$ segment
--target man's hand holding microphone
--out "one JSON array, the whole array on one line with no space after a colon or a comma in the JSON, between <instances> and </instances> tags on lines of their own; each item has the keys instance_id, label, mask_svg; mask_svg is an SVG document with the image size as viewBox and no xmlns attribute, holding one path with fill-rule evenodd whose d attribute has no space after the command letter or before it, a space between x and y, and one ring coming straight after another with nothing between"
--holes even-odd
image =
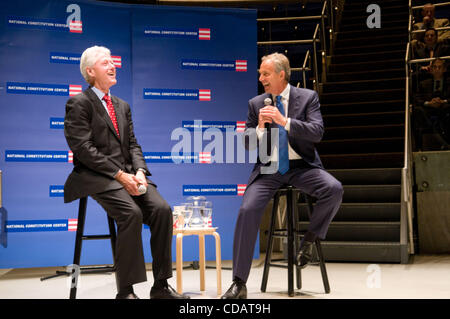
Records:
<instances>
[{"instance_id":1,"label":"man's hand holding microphone","mask_svg":"<svg viewBox=\"0 0 450 319\"><path fill-rule=\"evenodd\" d=\"M276 107L272 105L272 101L269 97L264 100L264 107L260 109L259 113L258 126L260 129L264 129L265 126L268 130L270 124L273 122L284 127L286 125L287 121L285 117L281 114L277 107Z\"/></svg>"},{"instance_id":2,"label":"man's hand holding microphone","mask_svg":"<svg viewBox=\"0 0 450 319\"><path fill-rule=\"evenodd\" d=\"M136 175L126 173L120 170L114 178L127 190L130 195L135 196L139 196L146 193L148 185L147 180L145 174L141 169L137 171Z\"/></svg>"}]
</instances>

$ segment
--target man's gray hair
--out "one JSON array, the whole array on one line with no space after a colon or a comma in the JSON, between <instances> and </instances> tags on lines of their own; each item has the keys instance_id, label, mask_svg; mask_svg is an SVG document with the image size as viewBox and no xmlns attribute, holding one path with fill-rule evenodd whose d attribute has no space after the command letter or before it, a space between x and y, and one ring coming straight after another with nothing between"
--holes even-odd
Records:
<instances>
[{"instance_id":1,"label":"man's gray hair","mask_svg":"<svg viewBox=\"0 0 450 319\"><path fill-rule=\"evenodd\" d=\"M285 79L288 83L289 82L291 74L291 72L289 60L284 54L278 53L277 52L269 55L263 56L261 59L262 62L269 60L273 62L274 64L275 69L276 73L280 73L281 71L285 71Z\"/></svg>"},{"instance_id":2,"label":"man's gray hair","mask_svg":"<svg viewBox=\"0 0 450 319\"><path fill-rule=\"evenodd\" d=\"M80 63L80 70L82 75L86 81L90 84L92 84L89 76L86 70L87 67L91 67L97 62L98 58L102 55L106 55L110 56L111 54L110 50L108 48L101 46L93 46L85 50L81 56Z\"/></svg>"}]
</instances>

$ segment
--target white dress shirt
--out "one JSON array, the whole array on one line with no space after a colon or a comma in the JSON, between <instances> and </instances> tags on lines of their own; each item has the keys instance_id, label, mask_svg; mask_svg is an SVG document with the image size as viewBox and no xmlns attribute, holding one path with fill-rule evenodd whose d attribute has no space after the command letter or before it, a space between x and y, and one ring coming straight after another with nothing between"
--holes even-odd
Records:
<instances>
[{"instance_id":1,"label":"white dress shirt","mask_svg":"<svg viewBox=\"0 0 450 319\"><path fill-rule=\"evenodd\" d=\"M285 126L284 127L288 133L290 129L290 127L291 119L287 117L288 111L289 100L290 90L290 85L288 84L285 89L281 92L281 101L283 105L285 117L287 121ZM295 152L288 142L289 158L289 160L297 160L303 158ZM271 161L277 161L278 159L278 149L276 145L272 146L273 150L271 157ZM264 132L264 129L260 129L258 126L256 130L259 141L260 140L261 140L263 136ZM272 101L276 102L276 96L272 94Z\"/></svg>"}]
</instances>

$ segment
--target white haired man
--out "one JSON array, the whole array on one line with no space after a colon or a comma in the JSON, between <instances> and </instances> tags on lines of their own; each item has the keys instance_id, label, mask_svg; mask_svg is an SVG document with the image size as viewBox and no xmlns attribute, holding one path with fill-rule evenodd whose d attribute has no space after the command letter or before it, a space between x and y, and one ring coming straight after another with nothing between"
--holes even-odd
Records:
<instances>
[{"instance_id":1,"label":"white haired man","mask_svg":"<svg viewBox=\"0 0 450 319\"><path fill-rule=\"evenodd\" d=\"M85 50L81 56L80 69L83 76L89 84L89 88L67 101L64 125L64 131L67 142L73 153L74 168L64 186L64 199L65 203L87 196L94 198L117 223L117 237L115 261L118 292L116 299L138 299L133 290L133 285L147 280L142 241L142 223L149 225L152 236L150 241L153 260L153 270L154 284L150 292L150 298L171 299L185 298L168 285L167 279L172 277L172 257L171 253L172 231L172 215L171 208L158 192L154 183L147 178L150 173L134 133L130 107L127 102L110 94L110 88L117 83L115 66L111 57L110 50L104 47L94 46ZM147 192L142 194L137 190L141 184L147 187Z\"/></svg>"}]
</instances>

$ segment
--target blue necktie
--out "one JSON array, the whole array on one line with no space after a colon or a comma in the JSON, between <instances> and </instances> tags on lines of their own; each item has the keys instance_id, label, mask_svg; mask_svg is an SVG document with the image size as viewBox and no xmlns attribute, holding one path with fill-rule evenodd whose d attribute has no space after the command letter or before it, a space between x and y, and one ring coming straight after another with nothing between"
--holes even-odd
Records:
<instances>
[{"instance_id":1,"label":"blue necktie","mask_svg":"<svg viewBox=\"0 0 450 319\"><path fill-rule=\"evenodd\" d=\"M289 169L289 165L288 142L288 134L284 127L280 125L278 125L279 131L279 154L278 160L279 164L278 166L278 170L282 175L286 173ZM284 108L280 98L282 98L279 94L277 97L276 95L276 105L282 115L285 116Z\"/></svg>"}]
</instances>

